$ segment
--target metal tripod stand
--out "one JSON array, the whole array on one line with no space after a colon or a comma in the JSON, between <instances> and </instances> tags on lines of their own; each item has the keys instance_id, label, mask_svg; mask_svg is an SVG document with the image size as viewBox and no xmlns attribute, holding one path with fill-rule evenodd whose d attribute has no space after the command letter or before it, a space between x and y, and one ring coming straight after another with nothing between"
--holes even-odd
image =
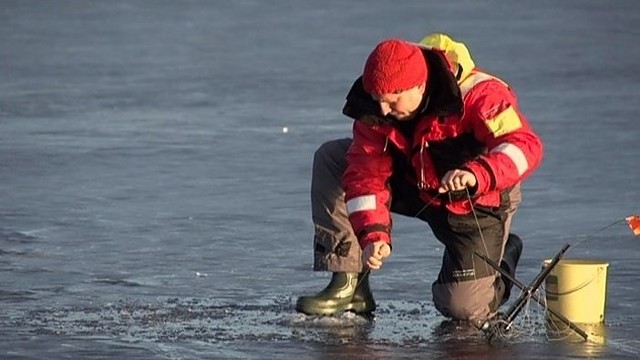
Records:
<instances>
[{"instance_id":1,"label":"metal tripod stand","mask_svg":"<svg viewBox=\"0 0 640 360\"><path fill-rule=\"evenodd\" d=\"M494 324L490 320L481 325L481 329L488 333L488 340L492 341L495 336L501 332L506 332L510 330L516 318L529 301L529 299L533 299L541 305L545 307L545 302L535 293L571 245L565 244L561 250L554 257L547 266L543 268L540 272L531 282L527 287L525 285L499 266L499 264L476 251L474 254L480 258L497 271L508 280L522 290L521 294L511 306L506 313L504 318ZM547 311L565 324L583 338L588 341L589 335L584 331L564 316L551 308L547 308Z\"/></svg>"}]
</instances>

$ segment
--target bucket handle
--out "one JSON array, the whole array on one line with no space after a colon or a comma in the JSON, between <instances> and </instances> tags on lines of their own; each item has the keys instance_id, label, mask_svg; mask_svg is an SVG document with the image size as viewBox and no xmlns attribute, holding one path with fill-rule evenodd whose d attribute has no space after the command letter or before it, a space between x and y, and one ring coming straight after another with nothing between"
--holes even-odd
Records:
<instances>
[{"instance_id":1,"label":"bucket handle","mask_svg":"<svg viewBox=\"0 0 640 360\"><path fill-rule=\"evenodd\" d=\"M595 275L590 279L586 281L579 285L575 288L562 293L558 292L554 292L547 289L545 289L546 293L547 293L554 296L561 296L568 295L572 293L576 292L586 287L590 284L597 278L598 278L602 270L602 268L598 268L598 269Z\"/></svg>"}]
</instances>

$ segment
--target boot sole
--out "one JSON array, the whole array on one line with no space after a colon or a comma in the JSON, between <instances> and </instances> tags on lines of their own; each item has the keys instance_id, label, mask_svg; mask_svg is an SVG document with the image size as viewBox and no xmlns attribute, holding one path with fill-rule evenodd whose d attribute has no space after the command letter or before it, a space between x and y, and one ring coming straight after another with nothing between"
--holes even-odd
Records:
<instances>
[{"instance_id":1,"label":"boot sole","mask_svg":"<svg viewBox=\"0 0 640 360\"><path fill-rule=\"evenodd\" d=\"M310 305L297 304L296 310L307 315L322 315L324 316L333 315L339 312L347 311L351 311L357 314L367 314L372 312L376 309L374 304L368 304L365 302L352 302L342 306L329 308L321 307Z\"/></svg>"}]
</instances>

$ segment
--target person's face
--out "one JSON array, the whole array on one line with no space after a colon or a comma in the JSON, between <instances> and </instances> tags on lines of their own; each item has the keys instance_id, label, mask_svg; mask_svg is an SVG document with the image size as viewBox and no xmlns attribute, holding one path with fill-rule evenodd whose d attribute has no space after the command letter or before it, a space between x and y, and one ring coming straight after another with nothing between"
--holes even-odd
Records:
<instances>
[{"instance_id":1,"label":"person's face","mask_svg":"<svg viewBox=\"0 0 640 360\"><path fill-rule=\"evenodd\" d=\"M423 84L407 90L395 93L377 95L373 95L374 100L378 102L383 115L390 115L401 121L405 121L410 119L415 115L422 100L425 89L425 85Z\"/></svg>"}]
</instances>

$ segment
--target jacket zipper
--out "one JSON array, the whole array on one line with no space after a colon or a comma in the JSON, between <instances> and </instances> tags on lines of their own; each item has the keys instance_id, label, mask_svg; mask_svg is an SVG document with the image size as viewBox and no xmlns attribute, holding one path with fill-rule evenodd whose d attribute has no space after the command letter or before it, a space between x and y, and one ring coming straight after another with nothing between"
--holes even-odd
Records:
<instances>
[{"instance_id":1,"label":"jacket zipper","mask_svg":"<svg viewBox=\"0 0 640 360\"><path fill-rule=\"evenodd\" d=\"M419 190L424 190L427 188L425 180L424 159L424 151L429 145L427 141L423 141L425 142L421 144L420 149L420 181L418 185Z\"/></svg>"}]
</instances>

